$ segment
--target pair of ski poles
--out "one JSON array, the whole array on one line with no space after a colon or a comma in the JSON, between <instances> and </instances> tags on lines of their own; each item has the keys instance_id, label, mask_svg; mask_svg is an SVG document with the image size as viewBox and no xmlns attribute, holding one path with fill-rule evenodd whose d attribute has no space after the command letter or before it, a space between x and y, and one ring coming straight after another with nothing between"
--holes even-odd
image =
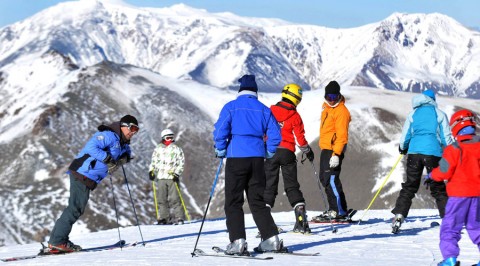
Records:
<instances>
[{"instance_id":1,"label":"pair of ski poles","mask_svg":"<svg viewBox=\"0 0 480 266\"><path fill-rule=\"evenodd\" d=\"M124 167L125 166L121 165L123 172L130 199L133 209L136 220L137 226L139 230L142 241L142 245L145 246L145 243L142 232L140 227L138 218L135 207L130 190L129 186ZM109 176L112 190L112 194L114 206L116 217L117 227L119 239L119 241L122 241L120 233L120 229L118 213L116 205L115 194L112 178L112 177L111 173Z\"/></svg>"},{"instance_id":2,"label":"pair of ski poles","mask_svg":"<svg viewBox=\"0 0 480 266\"><path fill-rule=\"evenodd\" d=\"M187 219L187 221L189 221L191 220L187 209L185 204L179 187L177 182L174 182L182 205ZM155 181L152 181L152 185L154 196L154 201L156 212L156 216L158 221L160 217L159 215L158 204L156 193L156 190Z\"/></svg>"}]
</instances>

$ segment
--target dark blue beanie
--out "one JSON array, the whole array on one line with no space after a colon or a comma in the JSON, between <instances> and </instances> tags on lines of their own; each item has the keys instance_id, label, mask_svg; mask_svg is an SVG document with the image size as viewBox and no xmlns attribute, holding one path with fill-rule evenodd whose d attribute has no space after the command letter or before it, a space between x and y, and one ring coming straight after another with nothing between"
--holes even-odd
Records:
<instances>
[{"instance_id":1,"label":"dark blue beanie","mask_svg":"<svg viewBox=\"0 0 480 266\"><path fill-rule=\"evenodd\" d=\"M240 82L240 87L239 92L243 90L248 90L256 92L258 92L257 83L256 85L255 79L255 75L244 75L237 81Z\"/></svg>"}]
</instances>

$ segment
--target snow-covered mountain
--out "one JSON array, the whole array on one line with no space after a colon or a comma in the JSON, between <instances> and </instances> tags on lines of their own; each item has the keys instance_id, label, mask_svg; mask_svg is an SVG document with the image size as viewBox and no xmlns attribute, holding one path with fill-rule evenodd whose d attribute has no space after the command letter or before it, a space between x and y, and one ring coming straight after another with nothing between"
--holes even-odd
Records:
<instances>
[{"instance_id":1,"label":"snow-covered mountain","mask_svg":"<svg viewBox=\"0 0 480 266\"><path fill-rule=\"evenodd\" d=\"M479 99L480 33L465 27L449 17L439 14L406 14L396 13L382 21L356 28L344 29L334 29L311 25L300 25L274 19L243 18L230 13L210 13L181 4L159 9L133 7L117 1L82 0L62 3L43 11L28 19L0 29L0 68L22 59L25 55L40 55L51 49L69 57L79 67L90 66L106 60L120 64L129 64L148 69L169 77L193 80L221 88L235 86L237 79L245 73L256 73L260 87L267 91L279 91L286 81L299 83L307 89L321 88L334 78L342 84L418 92L428 87L447 95L475 98Z\"/></svg>"},{"instance_id":2,"label":"snow-covered mountain","mask_svg":"<svg viewBox=\"0 0 480 266\"><path fill-rule=\"evenodd\" d=\"M109 2L84 0L59 4L28 19L0 29L0 151L0 175L3 181L0 187L0 208L4 211L0 218L0 244L21 243L44 239L67 202L69 185L65 172L72 159L100 124L115 121L128 112L139 119L141 130L131 143L136 159L125 168L141 225L155 222L151 182L146 178L150 157L162 129L169 127L178 133L177 143L185 150L187 165L180 182L190 214L197 217L202 215L219 161L214 157L211 133L221 107L236 96L237 78L245 73L257 74L261 91L273 91L277 93L260 93L260 100L269 106L280 99L279 89L287 82L296 82L307 88L319 88L331 79L338 79L352 115L349 149L341 175L351 208L364 209L398 157L397 145L402 123L411 107L410 100L414 94L381 89L416 91L424 88L424 84L447 86L448 73L434 75L428 71L435 68L424 67L422 72L415 67L458 57L462 40L466 35L473 43L462 60L469 64L460 80L466 84L479 83L472 73L479 61L474 59L478 34L441 15L415 15L395 14L381 22L354 29L328 29L323 27L293 24L278 20L239 17L229 13L213 14L181 5L163 9L145 9ZM112 196L116 197L121 225L128 225L135 221L123 174L120 170L112 177L113 189L108 178L93 192L86 212L78 224L88 232L115 227L116 222ZM318 134L323 88L306 92L298 109L304 120L308 139L318 158ZM425 36L431 34L435 41L429 48L433 55L425 56L416 50L418 45L403 46L404 34L410 27L426 29L438 24L435 33L446 28L457 37L443 41L442 36L422 31ZM299 174L309 210L324 209L311 165L299 164ZM403 165L399 165L372 208L390 208L400 187L404 172ZM461 106L480 113L478 101L462 98L438 97L439 106L450 115ZM223 217L223 177L222 173L209 212L210 217ZM413 207L434 207L433 202L422 189ZM468 92L470 84L447 93L475 98L477 94ZM274 210L289 210L288 201L280 194ZM399 34L388 34L386 30L393 23ZM405 82L412 77L422 77L421 81ZM384 82L398 87L382 86Z\"/></svg>"}]
</instances>

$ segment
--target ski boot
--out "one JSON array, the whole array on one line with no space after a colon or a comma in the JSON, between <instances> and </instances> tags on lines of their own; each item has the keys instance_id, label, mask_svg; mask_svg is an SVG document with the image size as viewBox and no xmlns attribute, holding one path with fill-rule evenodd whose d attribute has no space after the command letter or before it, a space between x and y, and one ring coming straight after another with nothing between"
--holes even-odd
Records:
<instances>
[{"instance_id":1,"label":"ski boot","mask_svg":"<svg viewBox=\"0 0 480 266\"><path fill-rule=\"evenodd\" d=\"M334 222L337 217L337 212L333 210L327 210L329 211L325 211L319 215L312 218L312 221L315 222L323 223L324 222L330 222L330 221Z\"/></svg>"},{"instance_id":2,"label":"ski boot","mask_svg":"<svg viewBox=\"0 0 480 266\"><path fill-rule=\"evenodd\" d=\"M310 234L311 230L308 223L305 207L305 203L297 203L294 209L296 220L295 226L294 227L293 232L298 233L306 234Z\"/></svg>"},{"instance_id":3,"label":"ski boot","mask_svg":"<svg viewBox=\"0 0 480 266\"><path fill-rule=\"evenodd\" d=\"M392 233L394 234L398 234L400 228L402 223L404 222L404 216L401 214L396 214L392 221Z\"/></svg>"},{"instance_id":4,"label":"ski boot","mask_svg":"<svg viewBox=\"0 0 480 266\"><path fill-rule=\"evenodd\" d=\"M77 245L70 241L67 241L66 243L55 245L49 243L48 245L48 249L51 254L69 253L74 252L80 251L82 250L81 246Z\"/></svg>"},{"instance_id":5,"label":"ski boot","mask_svg":"<svg viewBox=\"0 0 480 266\"><path fill-rule=\"evenodd\" d=\"M460 262L459 261L458 262L456 257L452 257L448 258L444 260L437 264L439 266L460 266Z\"/></svg>"},{"instance_id":6,"label":"ski boot","mask_svg":"<svg viewBox=\"0 0 480 266\"><path fill-rule=\"evenodd\" d=\"M279 234L284 232L284 231L281 227L277 226L277 229ZM260 231L259 231L256 236L256 238L261 238L261 234Z\"/></svg>"},{"instance_id":7,"label":"ski boot","mask_svg":"<svg viewBox=\"0 0 480 266\"><path fill-rule=\"evenodd\" d=\"M259 253L272 252L281 252L286 249L283 246L283 240L279 240L278 235L275 235L261 242L260 243L258 247L254 248L254 251Z\"/></svg>"},{"instance_id":8,"label":"ski boot","mask_svg":"<svg viewBox=\"0 0 480 266\"><path fill-rule=\"evenodd\" d=\"M227 245L227 247L224 253L227 255L250 256L249 255L248 250L248 246L246 240L243 238L241 238L234 241Z\"/></svg>"}]
</instances>

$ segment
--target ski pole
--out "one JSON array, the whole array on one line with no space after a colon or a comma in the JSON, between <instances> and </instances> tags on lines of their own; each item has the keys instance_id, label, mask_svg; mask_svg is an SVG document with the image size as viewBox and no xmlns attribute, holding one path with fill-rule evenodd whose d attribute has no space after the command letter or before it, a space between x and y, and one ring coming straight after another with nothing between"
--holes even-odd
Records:
<instances>
[{"instance_id":1,"label":"ski pole","mask_svg":"<svg viewBox=\"0 0 480 266\"><path fill-rule=\"evenodd\" d=\"M176 186L177 191L178 193L183 207L187 220L190 221L190 217L188 211L186 207L180 190L177 182L174 182Z\"/></svg>"},{"instance_id":2,"label":"ski pole","mask_svg":"<svg viewBox=\"0 0 480 266\"><path fill-rule=\"evenodd\" d=\"M220 172L223 162L223 158L220 158L220 161L216 174L212 187L205 211L203 217L201 225L197 238L194 248L193 252L191 253L192 255L192 257L196 255L195 254L196 249L199 239L204 223L209 206L214 193L215 188Z\"/></svg>"},{"instance_id":3,"label":"ski pole","mask_svg":"<svg viewBox=\"0 0 480 266\"><path fill-rule=\"evenodd\" d=\"M128 181L126 175L123 165L122 163L121 167L122 166L123 173L125 178L125 182L127 186L128 191L130 198L133 209L137 224L140 234L142 241L143 246L145 246L145 241L144 241L142 233L140 227L134 204L131 193L129 187Z\"/></svg>"},{"instance_id":4,"label":"ski pole","mask_svg":"<svg viewBox=\"0 0 480 266\"><path fill-rule=\"evenodd\" d=\"M314 174L316 178L319 188L320 191L324 202L325 208L327 211L328 209L326 197L321 184L320 179L318 175L314 164L312 160L311 163L311 164L314 171ZM333 224L332 219L330 215L328 215L330 223L332 229L332 233L337 233L337 229Z\"/></svg>"},{"instance_id":5,"label":"ski pole","mask_svg":"<svg viewBox=\"0 0 480 266\"><path fill-rule=\"evenodd\" d=\"M381 185L377 192L374 196L367 208L360 219L358 223L359 225L363 218L366 214L381 191L386 183L393 172L397 165L399 163L403 156L403 154L400 154L400 155L387 176L384 181Z\"/></svg>"},{"instance_id":6,"label":"ski pole","mask_svg":"<svg viewBox=\"0 0 480 266\"><path fill-rule=\"evenodd\" d=\"M155 181L152 181L152 185L154 197L154 201L156 213L157 221L159 220L158 201L157 203L156 190Z\"/></svg>"},{"instance_id":7,"label":"ski pole","mask_svg":"<svg viewBox=\"0 0 480 266\"><path fill-rule=\"evenodd\" d=\"M116 217L117 227L119 239L120 243L122 241L121 238L119 226L119 221L117 209L116 204L114 189L113 183L111 175L110 176L110 180L112 191L113 200L114 206ZM123 246L122 244L121 248Z\"/></svg>"}]
</instances>

